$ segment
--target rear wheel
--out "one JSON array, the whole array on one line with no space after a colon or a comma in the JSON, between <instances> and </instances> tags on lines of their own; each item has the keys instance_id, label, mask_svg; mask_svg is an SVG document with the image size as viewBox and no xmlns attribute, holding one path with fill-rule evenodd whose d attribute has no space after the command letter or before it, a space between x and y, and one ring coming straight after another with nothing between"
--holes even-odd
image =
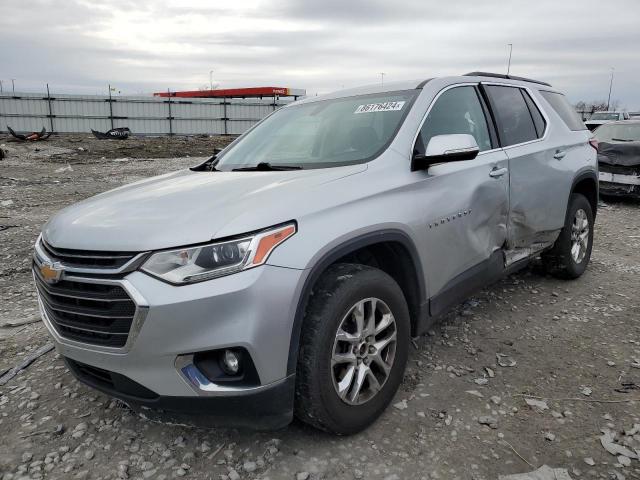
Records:
<instances>
[{"instance_id":1,"label":"rear wheel","mask_svg":"<svg viewBox=\"0 0 640 480\"><path fill-rule=\"evenodd\" d=\"M295 414L303 421L323 430L339 434L352 434L366 428L380 415L391 401L401 382L407 358L410 329L408 308L401 289L391 277L381 270L363 265L339 264L331 267L322 275L312 293L307 310L302 332L296 380Z\"/></svg>"},{"instance_id":2,"label":"rear wheel","mask_svg":"<svg viewBox=\"0 0 640 480\"><path fill-rule=\"evenodd\" d=\"M591 205L585 196L575 193L571 195L564 227L555 243L553 248L542 256L546 268L548 272L560 278L573 279L580 277L584 272L590 260L593 241L593 230L594 220Z\"/></svg>"}]
</instances>

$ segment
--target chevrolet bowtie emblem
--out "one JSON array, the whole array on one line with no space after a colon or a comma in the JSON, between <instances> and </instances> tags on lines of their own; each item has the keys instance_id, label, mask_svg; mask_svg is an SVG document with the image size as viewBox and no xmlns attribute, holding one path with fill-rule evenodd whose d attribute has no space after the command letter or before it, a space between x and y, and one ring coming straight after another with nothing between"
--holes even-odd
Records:
<instances>
[{"instance_id":1,"label":"chevrolet bowtie emblem","mask_svg":"<svg viewBox=\"0 0 640 480\"><path fill-rule=\"evenodd\" d=\"M58 262L54 263L46 262L39 267L40 273L43 279L48 283L55 283L59 281L64 270L61 264Z\"/></svg>"}]
</instances>

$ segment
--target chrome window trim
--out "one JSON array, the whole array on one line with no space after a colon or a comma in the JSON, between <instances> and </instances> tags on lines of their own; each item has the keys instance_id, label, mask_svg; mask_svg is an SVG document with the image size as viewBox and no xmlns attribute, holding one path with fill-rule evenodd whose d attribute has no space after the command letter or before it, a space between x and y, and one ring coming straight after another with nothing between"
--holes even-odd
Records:
<instances>
[{"instance_id":1,"label":"chrome window trim","mask_svg":"<svg viewBox=\"0 0 640 480\"><path fill-rule=\"evenodd\" d=\"M487 81L482 81L478 82L468 82L449 85L440 90L432 100L421 120L410 147L409 158L412 157L416 142L425 121L435 103L444 92L454 88L468 86L489 85L525 89L545 120L545 129L543 134L540 138L503 147L499 147L479 152L476 158L485 154L493 153L501 150L506 151L510 149L545 141L549 135L550 125L549 117L530 87L512 83L508 83Z\"/></svg>"},{"instance_id":2,"label":"chrome window trim","mask_svg":"<svg viewBox=\"0 0 640 480\"><path fill-rule=\"evenodd\" d=\"M135 305L136 308L126 342L123 347L113 347L105 346L68 339L60 334L48 316L44 308L38 289L36 288L39 309L43 322L56 341L62 345L79 348L86 350L97 351L115 354L127 354L131 349L133 344L141 330L149 310L149 304L136 288L127 279L112 279L87 277L80 275L67 274L72 270L64 270L60 279L84 283L110 285L115 285L123 288ZM41 258L34 254L33 258L36 266L40 266L45 262L54 262L40 251ZM91 270L92 273L99 273L104 271ZM31 271L36 283L35 272Z\"/></svg>"}]
</instances>

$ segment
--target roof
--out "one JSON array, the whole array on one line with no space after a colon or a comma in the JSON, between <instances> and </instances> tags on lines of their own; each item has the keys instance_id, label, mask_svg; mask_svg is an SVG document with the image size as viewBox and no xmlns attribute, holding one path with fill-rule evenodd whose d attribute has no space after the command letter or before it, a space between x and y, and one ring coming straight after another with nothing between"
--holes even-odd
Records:
<instances>
[{"instance_id":1,"label":"roof","mask_svg":"<svg viewBox=\"0 0 640 480\"><path fill-rule=\"evenodd\" d=\"M499 74L495 73L474 71L463 75L466 76L497 78L521 81L530 83L534 83L550 87L552 86L549 83L541 81L518 76L514 76L506 74Z\"/></svg>"},{"instance_id":2,"label":"roof","mask_svg":"<svg viewBox=\"0 0 640 480\"><path fill-rule=\"evenodd\" d=\"M310 96L296 102L295 104L308 103L325 100L361 95L386 93L405 90L420 89L428 85L430 81L443 80L452 83L458 82L485 81L496 81L497 78L501 79L501 83L506 83L520 86L533 84L547 87L555 91L548 83L543 82L526 78L481 72L473 72L459 76L452 76L438 77L426 79L391 82L386 82L384 84L376 84L340 90L325 94L316 96Z\"/></svg>"}]
</instances>

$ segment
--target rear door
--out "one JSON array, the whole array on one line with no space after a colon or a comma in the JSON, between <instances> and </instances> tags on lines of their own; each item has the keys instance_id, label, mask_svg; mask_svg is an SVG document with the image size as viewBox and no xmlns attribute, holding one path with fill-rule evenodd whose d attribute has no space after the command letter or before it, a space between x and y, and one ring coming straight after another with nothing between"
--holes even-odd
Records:
<instances>
[{"instance_id":1,"label":"rear door","mask_svg":"<svg viewBox=\"0 0 640 480\"><path fill-rule=\"evenodd\" d=\"M557 230L563 226L568 192L567 177L561 163L570 146L549 141L549 119L540 107L533 91L522 87L512 85L485 83L483 86L496 119L497 131L503 148L509 159L510 183L510 208L508 226L508 249L528 247L554 240Z\"/></svg>"},{"instance_id":2,"label":"rear door","mask_svg":"<svg viewBox=\"0 0 640 480\"><path fill-rule=\"evenodd\" d=\"M493 280L492 276L501 273L503 268L501 249L505 242L508 211L509 174L506 154L498 147L493 124L476 83L452 86L442 91L432 103L415 141L414 153L424 153L430 139L436 135L455 134L473 134L480 149L478 156L471 160L432 165L427 171L417 171L413 173L422 178L417 196L424 209L426 234L424 244L420 246L428 264L424 266L430 290L432 315L436 315L477 287Z\"/></svg>"}]
</instances>

